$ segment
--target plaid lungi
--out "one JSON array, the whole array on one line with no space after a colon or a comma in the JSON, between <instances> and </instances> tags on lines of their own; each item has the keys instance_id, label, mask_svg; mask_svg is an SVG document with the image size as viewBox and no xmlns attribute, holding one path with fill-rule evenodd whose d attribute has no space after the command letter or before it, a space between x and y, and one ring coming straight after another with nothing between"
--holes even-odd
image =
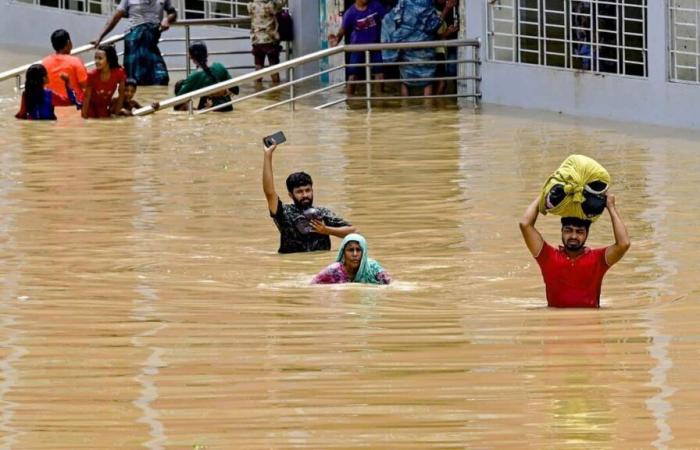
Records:
<instances>
[{"instance_id":1,"label":"plaid lungi","mask_svg":"<svg viewBox=\"0 0 700 450\"><path fill-rule=\"evenodd\" d=\"M167 67L158 47L158 43L160 36L159 24L145 23L132 28L125 37L124 66L128 77L136 80L138 85L168 85L169 81L169 77Z\"/></svg>"}]
</instances>

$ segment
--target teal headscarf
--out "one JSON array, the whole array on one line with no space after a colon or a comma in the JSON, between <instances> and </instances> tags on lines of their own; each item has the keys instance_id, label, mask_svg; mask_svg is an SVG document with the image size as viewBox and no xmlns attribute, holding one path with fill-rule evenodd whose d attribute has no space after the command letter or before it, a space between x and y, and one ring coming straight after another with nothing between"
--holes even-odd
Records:
<instances>
[{"instance_id":1,"label":"teal headscarf","mask_svg":"<svg viewBox=\"0 0 700 450\"><path fill-rule=\"evenodd\" d=\"M377 280L377 275L385 270L381 266L376 260L374 260L368 257L368 252L366 239L362 235L355 233L351 233L344 238L339 249L336 261L342 263L344 259L344 253L346 245L353 241L358 243L362 250L362 257L361 262L355 277L351 282L374 284L380 284Z\"/></svg>"}]
</instances>

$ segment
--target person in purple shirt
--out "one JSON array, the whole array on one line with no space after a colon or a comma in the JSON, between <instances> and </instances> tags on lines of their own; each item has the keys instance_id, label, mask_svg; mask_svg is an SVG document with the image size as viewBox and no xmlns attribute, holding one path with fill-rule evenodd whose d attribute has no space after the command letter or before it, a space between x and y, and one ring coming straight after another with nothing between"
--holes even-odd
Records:
<instances>
[{"instance_id":1,"label":"person in purple shirt","mask_svg":"<svg viewBox=\"0 0 700 450\"><path fill-rule=\"evenodd\" d=\"M345 36L349 36L349 44L368 44L380 42L382 20L387 11L378 0L355 0L354 5L347 9L343 16L341 27L337 35L329 35L330 46L336 46ZM348 81L355 81L365 73L365 66L348 67ZM365 52L350 52L348 64L362 64L366 63ZM374 66L370 69L376 80L384 80L382 66ZM381 51L370 51L370 63L382 63ZM354 84L347 84L347 95L354 95Z\"/></svg>"}]
</instances>

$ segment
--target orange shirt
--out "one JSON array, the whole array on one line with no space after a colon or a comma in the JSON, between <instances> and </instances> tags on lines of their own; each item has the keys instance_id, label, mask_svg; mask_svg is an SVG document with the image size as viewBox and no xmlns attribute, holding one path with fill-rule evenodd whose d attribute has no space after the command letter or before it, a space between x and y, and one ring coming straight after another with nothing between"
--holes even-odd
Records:
<instances>
[{"instance_id":1,"label":"orange shirt","mask_svg":"<svg viewBox=\"0 0 700 450\"><path fill-rule=\"evenodd\" d=\"M64 83L60 76L61 73L66 73L69 77L71 87L74 91L78 102L82 103L83 99L83 91L79 83L86 83L87 79L87 72L81 59L71 55L57 54L53 54L43 58L42 63L47 70L49 82L45 87L63 96L67 96L67 94Z\"/></svg>"}]
</instances>

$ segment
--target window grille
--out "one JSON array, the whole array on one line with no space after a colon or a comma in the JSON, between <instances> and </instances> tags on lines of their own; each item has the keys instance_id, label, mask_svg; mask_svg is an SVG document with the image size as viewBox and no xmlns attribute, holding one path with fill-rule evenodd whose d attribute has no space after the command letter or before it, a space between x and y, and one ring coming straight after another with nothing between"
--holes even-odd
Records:
<instances>
[{"instance_id":1,"label":"window grille","mask_svg":"<svg viewBox=\"0 0 700 450\"><path fill-rule=\"evenodd\" d=\"M647 77L647 0L486 0L488 4L489 59L493 61L503 61L613 74Z\"/></svg>"},{"instance_id":2,"label":"window grille","mask_svg":"<svg viewBox=\"0 0 700 450\"><path fill-rule=\"evenodd\" d=\"M669 4L670 34L670 70L669 79L673 81L700 83L700 0L670 0Z\"/></svg>"},{"instance_id":3,"label":"window grille","mask_svg":"<svg viewBox=\"0 0 700 450\"><path fill-rule=\"evenodd\" d=\"M176 7L181 18L191 19L206 18L223 18L248 16L247 4L252 0L171 0L174 6ZM13 0L19 3L24 3L67 10L80 12L97 15L112 15L121 0Z\"/></svg>"}]
</instances>

